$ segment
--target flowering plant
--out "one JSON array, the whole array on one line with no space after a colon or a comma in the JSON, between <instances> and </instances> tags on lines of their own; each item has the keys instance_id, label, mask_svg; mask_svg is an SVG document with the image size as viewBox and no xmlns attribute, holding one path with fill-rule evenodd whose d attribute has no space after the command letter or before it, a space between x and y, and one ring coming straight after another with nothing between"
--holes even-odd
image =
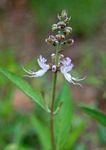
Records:
<instances>
[{"instance_id":1,"label":"flowering plant","mask_svg":"<svg viewBox=\"0 0 106 150\"><path fill-rule=\"evenodd\" d=\"M38 64L40 68L41 69L37 71L27 70L24 68L23 68L26 73L28 73L24 76L29 77L40 77L44 75L48 70L52 71L53 75L53 87L51 103L50 109L49 106L46 106L47 110L50 114L50 125L51 143L51 148L52 150L56 150L56 144L54 131L55 129L54 124L54 116L57 112L58 114L60 109L60 105L59 104L56 110L54 109L55 103L56 87L57 77L57 73L60 72L62 73L65 78L68 82L73 84L76 85L80 85L81 87L81 84L77 82L82 80L85 78L79 79L78 79L74 77L69 73L72 69L74 65L72 64L72 60L68 57L64 57L64 55L60 52L62 52L62 48L64 45L71 44L71 46L74 42L74 40L66 37L68 37L71 34L72 28L68 26L69 22L71 18L70 19L67 15L67 13L64 9L61 13L61 15L58 15L58 23L52 25L52 31L56 33L55 35L51 35L45 40L47 44L49 44L55 47L56 47L56 49L55 53L52 53L51 56L51 62L49 63L47 63L47 59L45 59L41 54L37 60Z\"/></svg>"},{"instance_id":2,"label":"flowering plant","mask_svg":"<svg viewBox=\"0 0 106 150\"><path fill-rule=\"evenodd\" d=\"M55 47L55 53L51 53L51 60L50 64L41 54L38 58L37 61L40 68L40 69L36 71L30 70L23 68L25 72L25 76L31 78L41 77L47 73L49 71L51 71L53 76L53 81L52 94L49 103L45 103L45 101L41 94L39 94L24 80L17 75L9 71L5 68L0 68L0 72L4 75L10 80L14 83L27 95L43 109L48 115L50 119L49 120L49 130L40 124L39 120L35 116L31 116L32 122L34 122L36 127L37 127L39 136L43 144L42 145L43 150L61 150L68 149L71 147L69 143L67 147L68 138L70 140L69 136L71 124L72 112L72 107L70 97L70 92L69 87L67 82L72 83L72 84L81 86L82 85L78 82L80 81L84 79L84 78L80 79L73 77L70 73L74 66L71 59L69 57L65 57L62 53L64 45L72 45L75 41L68 36L71 34L72 28L68 26L71 18L67 16L67 13L64 9L59 16L58 14L58 21L57 23L52 25L52 32L54 32L54 34L45 39L46 43ZM60 93L57 97L56 94L57 76L59 71L62 74L66 81L59 93Z\"/></svg>"},{"instance_id":3,"label":"flowering plant","mask_svg":"<svg viewBox=\"0 0 106 150\"><path fill-rule=\"evenodd\" d=\"M71 59L68 57L65 58L63 54L61 54L61 47L66 44L71 44L71 46L74 42L74 40L72 39L65 39L71 34L72 28L70 27L68 27L69 22L71 18L70 19L67 15L67 13L64 9L61 14L62 15L58 15L58 20L60 21L56 24L53 24L52 27L52 31L54 31L58 33L54 36L55 35L50 35L45 41L49 44L50 44L56 47L56 51L55 55L53 52L51 55L52 62L49 64L47 64L47 59L45 59L41 54L37 60L38 63L41 69L39 71L35 71L27 70L24 68L23 67L24 71L28 74L24 76L31 77L40 77L44 75L48 70L51 70L52 72L57 74L58 71L60 71L64 76L67 81L71 83L80 85L80 86L82 85L74 81L79 81L85 79L78 79L74 77L71 76L71 74L69 74L69 71L71 71L74 65L72 63Z\"/></svg>"}]
</instances>

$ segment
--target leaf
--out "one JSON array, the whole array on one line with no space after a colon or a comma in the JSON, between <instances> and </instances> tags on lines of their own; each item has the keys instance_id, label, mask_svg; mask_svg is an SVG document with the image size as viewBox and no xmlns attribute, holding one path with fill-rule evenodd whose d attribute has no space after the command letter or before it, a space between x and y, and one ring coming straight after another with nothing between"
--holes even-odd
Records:
<instances>
[{"instance_id":1,"label":"leaf","mask_svg":"<svg viewBox=\"0 0 106 150\"><path fill-rule=\"evenodd\" d=\"M33 98L31 99L35 102L44 109L46 109L44 107L43 100L41 96L41 95L38 94L27 82L15 74L11 72L4 68L0 68L0 72L5 76L11 81L19 88L27 95L31 98Z\"/></svg>"},{"instance_id":2,"label":"leaf","mask_svg":"<svg viewBox=\"0 0 106 150\"><path fill-rule=\"evenodd\" d=\"M35 131L36 131L39 138L41 142L43 148L41 149L46 150L50 150L50 134L48 128L46 127L45 126L37 117L33 116L31 116L31 120L32 124L34 127Z\"/></svg>"},{"instance_id":3,"label":"leaf","mask_svg":"<svg viewBox=\"0 0 106 150\"><path fill-rule=\"evenodd\" d=\"M18 122L17 122L13 129L14 133L13 143L18 147L21 143L23 136L24 138L24 133L22 129L22 122L20 121ZM21 132L20 133L20 131L21 131Z\"/></svg>"},{"instance_id":4,"label":"leaf","mask_svg":"<svg viewBox=\"0 0 106 150\"><path fill-rule=\"evenodd\" d=\"M85 122L84 121L80 121L77 125L74 130L70 132L70 135L66 143L65 144L65 148L63 149L67 150L72 149L76 142L82 131L84 130L85 126Z\"/></svg>"},{"instance_id":5,"label":"leaf","mask_svg":"<svg viewBox=\"0 0 106 150\"><path fill-rule=\"evenodd\" d=\"M81 109L86 113L93 118L98 122L103 125L106 126L106 115L101 112L97 110L92 109L87 107L82 106Z\"/></svg>"},{"instance_id":6,"label":"leaf","mask_svg":"<svg viewBox=\"0 0 106 150\"><path fill-rule=\"evenodd\" d=\"M87 150L86 144L84 143L79 143L75 146L74 150Z\"/></svg>"},{"instance_id":7,"label":"leaf","mask_svg":"<svg viewBox=\"0 0 106 150\"><path fill-rule=\"evenodd\" d=\"M57 150L63 149L62 148L66 140L69 133L70 127L71 127L72 113L72 109L71 98L70 91L68 83L65 82L65 83L62 88L61 93L57 99L58 99L58 102L61 102L62 100L63 103L61 108L57 115L55 117L55 130L56 140L56 144Z\"/></svg>"},{"instance_id":8,"label":"leaf","mask_svg":"<svg viewBox=\"0 0 106 150\"><path fill-rule=\"evenodd\" d=\"M106 146L106 129L103 125L99 124L97 126L97 132L100 143L101 144L103 145L104 143Z\"/></svg>"}]
</instances>

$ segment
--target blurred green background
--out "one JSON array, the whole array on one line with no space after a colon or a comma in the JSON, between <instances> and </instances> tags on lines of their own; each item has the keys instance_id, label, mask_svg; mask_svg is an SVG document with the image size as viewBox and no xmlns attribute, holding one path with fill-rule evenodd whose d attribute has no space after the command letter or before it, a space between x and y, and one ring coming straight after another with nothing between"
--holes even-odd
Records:
<instances>
[{"instance_id":1,"label":"blurred green background","mask_svg":"<svg viewBox=\"0 0 106 150\"><path fill-rule=\"evenodd\" d=\"M24 73L21 66L25 66L31 68L36 68L36 63L35 58L41 54L48 58L49 58L50 53L55 50L51 47L48 47L45 42L45 38L51 33L51 25L57 21L56 15L62 11L60 10L66 9L71 17L70 25L73 29L72 36L76 43L71 47L66 47L63 53L67 56L71 57L75 66L72 73L80 77L81 76L86 76L86 79L82 83L84 88L75 87L74 85L70 86L70 90L72 94L73 106L74 109L73 126L81 126L77 133L73 133L73 146L72 150L106 150L106 134L105 136L106 129L101 125L96 125L95 122L83 114L79 108L78 105L82 104L97 108L106 114L106 0L63 0L59 1L55 0L38 0L0 0L0 67L4 67L17 74L23 77ZM29 98L26 96L18 89L7 79L4 76L0 75L0 150L33 150L37 149L42 150L42 145L38 135L36 124L32 121L30 116L37 116L41 122L41 124L46 124L45 118L45 114L38 108L34 104L30 102ZM31 83L34 88L39 90L47 99L50 95L48 91L51 85L51 77L52 76L48 75L40 79L28 79L28 82ZM62 80L62 76L58 82L58 89L61 84ZM84 120L85 126L84 128L79 122Z\"/></svg>"}]
</instances>

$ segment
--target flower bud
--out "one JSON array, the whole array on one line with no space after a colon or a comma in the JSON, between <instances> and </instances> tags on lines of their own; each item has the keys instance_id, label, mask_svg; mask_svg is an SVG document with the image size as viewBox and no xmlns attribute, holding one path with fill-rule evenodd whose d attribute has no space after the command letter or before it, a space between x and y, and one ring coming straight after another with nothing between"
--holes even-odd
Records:
<instances>
[{"instance_id":1,"label":"flower bud","mask_svg":"<svg viewBox=\"0 0 106 150\"><path fill-rule=\"evenodd\" d=\"M58 28L57 24L53 24L52 27L52 31L54 31L58 29Z\"/></svg>"},{"instance_id":2,"label":"flower bud","mask_svg":"<svg viewBox=\"0 0 106 150\"><path fill-rule=\"evenodd\" d=\"M52 71L55 72L56 72L57 68L56 65L53 65L52 67Z\"/></svg>"},{"instance_id":3,"label":"flower bud","mask_svg":"<svg viewBox=\"0 0 106 150\"><path fill-rule=\"evenodd\" d=\"M55 54L53 53L52 52L51 57L55 57Z\"/></svg>"},{"instance_id":4,"label":"flower bud","mask_svg":"<svg viewBox=\"0 0 106 150\"><path fill-rule=\"evenodd\" d=\"M45 41L47 44L52 44L53 42L50 38L46 38Z\"/></svg>"},{"instance_id":5,"label":"flower bud","mask_svg":"<svg viewBox=\"0 0 106 150\"><path fill-rule=\"evenodd\" d=\"M72 28L70 27L65 27L69 30L72 31Z\"/></svg>"},{"instance_id":6,"label":"flower bud","mask_svg":"<svg viewBox=\"0 0 106 150\"><path fill-rule=\"evenodd\" d=\"M56 56L53 52L51 55L52 64L53 63L55 63L55 60Z\"/></svg>"},{"instance_id":7,"label":"flower bud","mask_svg":"<svg viewBox=\"0 0 106 150\"><path fill-rule=\"evenodd\" d=\"M67 42L67 44L71 44L71 46L74 42L74 40L72 39L68 39Z\"/></svg>"},{"instance_id":8,"label":"flower bud","mask_svg":"<svg viewBox=\"0 0 106 150\"><path fill-rule=\"evenodd\" d=\"M67 14L66 10L62 10L61 15L62 19L63 19L67 18Z\"/></svg>"},{"instance_id":9,"label":"flower bud","mask_svg":"<svg viewBox=\"0 0 106 150\"><path fill-rule=\"evenodd\" d=\"M68 24L71 18L70 16L68 19L68 17L63 21L67 24Z\"/></svg>"},{"instance_id":10,"label":"flower bud","mask_svg":"<svg viewBox=\"0 0 106 150\"><path fill-rule=\"evenodd\" d=\"M69 35L71 33L72 29L71 27L67 27L64 29L64 33L67 35Z\"/></svg>"},{"instance_id":11,"label":"flower bud","mask_svg":"<svg viewBox=\"0 0 106 150\"><path fill-rule=\"evenodd\" d=\"M54 40L53 46L57 46L59 42L56 40L55 42Z\"/></svg>"},{"instance_id":12,"label":"flower bud","mask_svg":"<svg viewBox=\"0 0 106 150\"><path fill-rule=\"evenodd\" d=\"M70 19L70 18L67 17L67 13L66 10L62 10L61 15L58 15L58 19L61 21L65 21L63 22L68 23Z\"/></svg>"},{"instance_id":13,"label":"flower bud","mask_svg":"<svg viewBox=\"0 0 106 150\"><path fill-rule=\"evenodd\" d=\"M63 45L67 44L71 44L71 46L74 42L74 40L73 39L69 39L65 41L61 44L65 44Z\"/></svg>"},{"instance_id":14,"label":"flower bud","mask_svg":"<svg viewBox=\"0 0 106 150\"><path fill-rule=\"evenodd\" d=\"M61 28L63 28L67 25L63 22L65 21L61 21L57 23L57 26Z\"/></svg>"},{"instance_id":15,"label":"flower bud","mask_svg":"<svg viewBox=\"0 0 106 150\"><path fill-rule=\"evenodd\" d=\"M60 41L66 38L65 37L65 36L61 34L57 34L56 37L57 40Z\"/></svg>"},{"instance_id":16,"label":"flower bud","mask_svg":"<svg viewBox=\"0 0 106 150\"><path fill-rule=\"evenodd\" d=\"M70 34L70 30L69 29L65 29L64 33L66 34L64 35L69 35Z\"/></svg>"},{"instance_id":17,"label":"flower bud","mask_svg":"<svg viewBox=\"0 0 106 150\"><path fill-rule=\"evenodd\" d=\"M64 57L64 55L62 54L60 54L59 59L65 58Z\"/></svg>"},{"instance_id":18,"label":"flower bud","mask_svg":"<svg viewBox=\"0 0 106 150\"><path fill-rule=\"evenodd\" d=\"M48 44L51 44L55 46L59 43L58 42L56 38L54 37L56 36L51 35L44 41Z\"/></svg>"}]
</instances>

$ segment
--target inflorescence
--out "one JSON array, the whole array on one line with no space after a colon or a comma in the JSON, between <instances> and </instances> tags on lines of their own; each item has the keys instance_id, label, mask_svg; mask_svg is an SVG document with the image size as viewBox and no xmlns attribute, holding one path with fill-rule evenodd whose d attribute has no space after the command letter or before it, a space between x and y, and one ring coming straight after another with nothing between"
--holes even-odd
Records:
<instances>
[{"instance_id":1,"label":"inflorescence","mask_svg":"<svg viewBox=\"0 0 106 150\"><path fill-rule=\"evenodd\" d=\"M52 25L52 31L55 32L55 35L49 35L49 37L45 39L45 41L46 43L56 47L56 53L51 54L51 63L47 63L47 59L45 59L41 54L37 60L38 64L39 65L41 69L37 71L27 70L24 67L24 71L28 74L25 76L30 77L40 77L44 75L48 70L53 71L51 72L55 73L59 71L63 74L66 80L71 83L81 85L77 82L82 80L85 78L79 79L78 79L74 77L69 73L72 69L74 65L72 63L71 59L68 57L64 57L63 53L62 55L61 52L62 51L61 48L62 46L70 44L72 45L74 42L74 40L70 38L69 37L72 31L72 28L68 26L69 22L71 18L67 16L67 13L64 9L61 13L61 15L58 15L58 21L57 23Z\"/></svg>"}]
</instances>

